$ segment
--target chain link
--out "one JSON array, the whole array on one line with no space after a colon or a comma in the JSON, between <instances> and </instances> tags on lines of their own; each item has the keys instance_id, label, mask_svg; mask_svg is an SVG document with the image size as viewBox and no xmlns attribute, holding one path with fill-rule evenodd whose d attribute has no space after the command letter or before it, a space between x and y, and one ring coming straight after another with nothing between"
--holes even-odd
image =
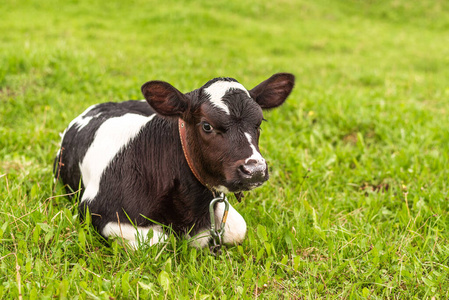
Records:
<instances>
[{"instance_id":1,"label":"chain link","mask_svg":"<svg viewBox=\"0 0 449 300\"><path fill-rule=\"evenodd\" d=\"M211 222L211 227L210 232L212 239L212 244L210 247L210 251L214 256L221 255L221 249L223 245L223 237L225 230L225 225L229 209L229 203L225 195L221 194L220 196L213 199L210 203L209 209ZM215 220L215 203L220 203L224 202L225 206L221 223L218 229Z\"/></svg>"}]
</instances>

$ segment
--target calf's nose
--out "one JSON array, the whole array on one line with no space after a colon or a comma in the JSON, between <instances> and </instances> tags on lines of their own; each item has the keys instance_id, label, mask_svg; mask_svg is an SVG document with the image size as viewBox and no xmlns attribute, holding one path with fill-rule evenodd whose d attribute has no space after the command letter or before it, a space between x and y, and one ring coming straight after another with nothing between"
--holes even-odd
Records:
<instances>
[{"instance_id":1,"label":"calf's nose","mask_svg":"<svg viewBox=\"0 0 449 300\"><path fill-rule=\"evenodd\" d=\"M256 180L260 180L264 178L266 174L266 163L262 161L252 159L246 162L246 163L239 166L239 170L243 176L243 177L250 178Z\"/></svg>"}]
</instances>

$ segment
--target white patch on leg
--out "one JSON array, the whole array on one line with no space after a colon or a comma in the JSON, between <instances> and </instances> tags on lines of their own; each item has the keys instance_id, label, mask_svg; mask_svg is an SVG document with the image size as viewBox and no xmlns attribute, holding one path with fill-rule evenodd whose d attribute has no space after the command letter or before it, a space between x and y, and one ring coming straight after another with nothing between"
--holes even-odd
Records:
<instances>
[{"instance_id":1,"label":"white patch on leg","mask_svg":"<svg viewBox=\"0 0 449 300\"><path fill-rule=\"evenodd\" d=\"M225 224L225 230L223 238L223 244L233 245L237 244L242 243L246 235L247 227L246 223L243 217L230 205L228 213L227 220ZM209 228L202 231L193 237L191 239L190 244L197 248L203 248L207 246L212 238L210 232ZM225 203L218 203L215 210L215 223L217 227L220 226L222 219L225 207ZM191 238L188 235L187 238Z\"/></svg>"},{"instance_id":2,"label":"white patch on leg","mask_svg":"<svg viewBox=\"0 0 449 300\"><path fill-rule=\"evenodd\" d=\"M215 106L225 111L229 116L230 112L228 106L224 103L222 99L225 94L231 89L239 89L245 92L250 97L249 93L244 86L237 82L231 81L217 81L205 89L204 90L205 93L210 96L210 102Z\"/></svg>"},{"instance_id":3,"label":"white patch on leg","mask_svg":"<svg viewBox=\"0 0 449 300\"><path fill-rule=\"evenodd\" d=\"M250 134L248 133L244 133L252 150L252 153L250 157L249 157L245 160L245 164L248 163L249 160L255 160L258 162L256 163L266 164L266 162L265 160L260 153L256 148L252 142L252 139Z\"/></svg>"},{"instance_id":4,"label":"white patch on leg","mask_svg":"<svg viewBox=\"0 0 449 300\"><path fill-rule=\"evenodd\" d=\"M165 241L167 238L166 234L164 234L161 227L156 225L147 227L141 227L139 226L135 227L130 224L125 223L120 225L116 222L110 222L105 225L102 231L103 236L108 237L121 237L126 240L127 240L129 245L134 249L138 249L140 245L148 244L151 246L157 243ZM153 231L153 236L149 241L147 236L151 228Z\"/></svg>"},{"instance_id":5,"label":"white patch on leg","mask_svg":"<svg viewBox=\"0 0 449 300\"><path fill-rule=\"evenodd\" d=\"M190 239L190 245L197 248L202 248L206 247L209 243L210 239L211 239L210 230L205 230L192 237L189 235L186 236L187 239Z\"/></svg>"},{"instance_id":6,"label":"white patch on leg","mask_svg":"<svg viewBox=\"0 0 449 300\"><path fill-rule=\"evenodd\" d=\"M99 127L95 135L95 139L87 151L85 156L80 164L80 168L85 189L81 202L93 200L98 193L101 178L104 171L108 166L119 151L124 148L130 143L132 139L136 137L142 128L156 116L156 114L146 117L141 115L128 113L122 116L108 119Z\"/></svg>"},{"instance_id":7,"label":"white patch on leg","mask_svg":"<svg viewBox=\"0 0 449 300\"><path fill-rule=\"evenodd\" d=\"M223 239L224 244L237 244L241 243L244 239L246 234L247 228L246 222L242 216L230 205L226 223L225 224L225 230L224 234ZM217 204L215 211L215 218L216 226L220 226L225 208L225 204L222 202Z\"/></svg>"}]
</instances>

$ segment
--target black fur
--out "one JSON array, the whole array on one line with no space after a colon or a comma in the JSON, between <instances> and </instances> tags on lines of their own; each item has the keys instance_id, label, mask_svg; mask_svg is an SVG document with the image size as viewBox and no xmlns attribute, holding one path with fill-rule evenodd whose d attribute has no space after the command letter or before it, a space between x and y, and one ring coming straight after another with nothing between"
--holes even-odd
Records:
<instances>
[{"instance_id":1,"label":"black fur","mask_svg":"<svg viewBox=\"0 0 449 300\"><path fill-rule=\"evenodd\" d=\"M150 219L171 227L177 232L184 233L192 228L197 229L204 228L210 224L209 218L205 218L205 213L208 209L208 203L213 196L211 192L203 187L191 174L182 151L176 121L157 116L148 123L131 143L116 155L113 161L104 172L100 184L100 188L94 200L89 203L89 210L92 214L92 224L100 231L109 221L117 221L116 212L119 214L120 222L129 223L128 217L136 226L152 226ZM155 113L146 102L136 101L129 101L121 103L109 103L99 104L85 116L94 116L101 112L100 117L89 122L88 127L78 131L74 125L66 131L61 147L63 148L61 157L55 157L56 176L59 172L60 179L66 184L68 192L77 190L81 180L79 165L93 141L96 132L103 122L110 118L121 116L127 113L134 113L147 116ZM80 207L80 212L83 216L86 209L86 200ZM64 165L58 171L59 161Z\"/></svg>"}]
</instances>

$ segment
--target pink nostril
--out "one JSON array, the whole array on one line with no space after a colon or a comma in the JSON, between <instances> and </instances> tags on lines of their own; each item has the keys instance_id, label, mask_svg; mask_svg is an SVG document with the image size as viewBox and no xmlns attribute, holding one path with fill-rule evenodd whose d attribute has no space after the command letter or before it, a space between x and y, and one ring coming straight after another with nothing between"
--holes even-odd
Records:
<instances>
[{"instance_id":1,"label":"pink nostril","mask_svg":"<svg viewBox=\"0 0 449 300\"><path fill-rule=\"evenodd\" d=\"M247 168L249 167L246 165L241 165L239 168L241 172L247 175L251 175L252 173L251 168Z\"/></svg>"}]
</instances>

